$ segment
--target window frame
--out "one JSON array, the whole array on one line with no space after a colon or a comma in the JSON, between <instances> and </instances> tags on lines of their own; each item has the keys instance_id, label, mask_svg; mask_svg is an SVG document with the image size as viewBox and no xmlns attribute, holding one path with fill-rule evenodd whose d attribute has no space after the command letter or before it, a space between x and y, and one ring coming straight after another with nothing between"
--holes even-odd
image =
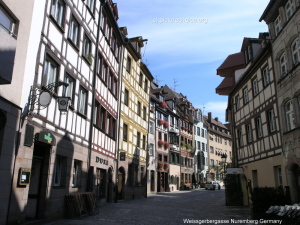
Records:
<instances>
[{"instance_id":1,"label":"window frame","mask_svg":"<svg viewBox=\"0 0 300 225\"><path fill-rule=\"evenodd\" d=\"M63 89L63 93L65 93L65 97L69 97L71 104L71 106L74 106L75 92L76 83L76 79L71 76L67 71L64 78L64 82L68 84L68 85L66 88L64 85ZM71 79L71 83L70 81ZM71 87L71 91L70 90ZM71 92L71 94L69 93Z\"/></svg>"},{"instance_id":2,"label":"window frame","mask_svg":"<svg viewBox=\"0 0 300 225\"><path fill-rule=\"evenodd\" d=\"M71 44L72 43L74 47L76 47L77 50L79 50L80 31L81 29L80 30L80 25L76 18L72 15L71 14L71 19L70 19L68 35L68 41L69 39ZM76 32L76 38L74 37L74 25L76 25L75 27L77 27ZM75 39L77 40L74 40Z\"/></svg>"},{"instance_id":3,"label":"window frame","mask_svg":"<svg viewBox=\"0 0 300 225\"><path fill-rule=\"evenodd\" d=\"M286 123L286 131L290 131L294 129L295 127L294 115L293 104L292 100L291 99L287 101L284 105L285 125ZM287 109L287 105L290 104L290 106L291 106L289 110Z\"/></svg>"},{"instance_id":4,"label":"window frame","mask_svg":"<svg viewBox=\"0 0 300 225\"><path fill-rule=\"evenodd\" d=\"M274 109L271 109L267 111L267 113L269 125L268 128L269 126L269 132L271 132L271 133L275 131L276 131L276 122L275 118Z\"/></svg>"},{"instance_id":5,"label":"window frame","mask_svg":"<svg viewBox=\"0 0 300 225\"><path fill-rule=\"evenodd\" d=\"M295 11L295 7L294 2L293 0L288 0L284 7L285 9L286 20L289 21L289 20L293 15Z\"/></svg>"},{"instance_id":6,"label":"window frame","mask_svg":"<svg viewBox=\"0 0 300 225\"><path fill-rule=\"evenodd\" d=\"M280 69L280 77L283 77L287 75L287 63L286 56L285 52L283 53L282 54L279 59ZM284 67L284 71L283 69Z\"/></svg>"},{"instance_id":7,"label":"window frame","mask_svg":"<svg viewBox=\"0 0 300 225\"><path fill-rule=\"evenodd\" d=\"M9 21L9 27L8 27L2 23L0 23L0 28L2 29L10 35L15 38L17 38L18 24L18 22L15 16L10 13L4 6L0 4L0 14L2 11L2 15Z\"/></svg>"},{"instance_id":8,"label":"window frame","mask_svg":"<svg viewBox=\"0 0 300 225\"><path fill-rule=\"evenodd\" d=\"M80 85L78 93L78 99L77 112L85 116L86 116L87 112L88 100L88 92L84 87ZM82 96L83 93L84 93L86 94ZM82 103L83 98L84 100ZM84 106L84 110L83 108Z\"/></svg>"},{"instance_id":9,"label":"window frame","mask_svg":"<svg viewBox=\"0 0 300 225\"><path fill-rule=\"evenodd\" d=\"M277 36L280 32L282 30L282 26L281 19L280 15L278 15L274 22L275 35Z\"/></svg>"},{"instance_id":10,"label":"window frame","mask_svg":"<svg viewBox=\"0 0 300 225\"><path fill-rule=\"evenodd\" d=\"M243 97L244 100L244 104L247 104L249 101L249 93L247 85L243 90L243 95L244 99Z\"/></svg>"},{"instance_id":11,"label":"window frame","mask_svg":"<svg viewBox=\"0 0 300 225\"><path fill-rule=\"evenodd\" d=\"M65 19L66 5L64 1L65 0L52 0L51 7L51 16L55 22L60 28L64 28ZM58 3L61 3L61 9L58 9ZM57 10L59 10L59 16L57 16Z\"/></svg>"},{"instance_id":12,"label":"window frame","mask_svg":"<svg viewBox=\"0 0 300 225\"><path fill-rule=\"evenodd\" d=\"M73 167L72 182L72 186L73 188L80 187L80 178L82 163L82 161L74 159Z\"/></svg>"},{"instance_id":13,"label":"window frame","mask_svg":"<svg viewBox=\"0 0 300 225\"><path fill-rule=\"evenodd\" d=\"M60 68L59 62L58 64L51 56L47 54L44 61L43 72L43 74L41 84L46 87L47 86L50 84L55 83L57 82L59 74ZM51 73L49 78L49 69L52 69L48 66L51 65L53 69L54 67L55 69L55 70L52 75ZM55 92L57 91L57 87L55 87ZM47 70L47 74L45 74L46 72Z\"/></svg>"},{"instance_id":14,"label":"window frame","mask_svg":"<svg viewBox=\"0 0 300 225\"><path fill-rule=\"evenodd\" d=\"M293 66L296 66L300 61L300 41L297 37L292 43L291 45L291 49L293 64ZM294 47L295 45L295 49Z\"/></svg>"},{"instance_id":15,"label":"window frame","mask_svg":"<svg viewBox=\"0 0 300 225\"><path fill-rule=\"evenodd\" d=\"M92 53L92 42L88 36L87 34L84 34L82 49L82 55L85 59L86 60L90 63L88 60L88 58Z\"/></svg>"},{"instance_id":16,"label":"window frame","mask_svg":"<svg viewBox=\"0 0 300 225\"><path fill-rule=\"evenodd\" d=\"M259 88L258 81L257 77L252 80L253 94L254 97L258 95L259 93Z\"/></svg>"},{"instance_id":17,"label":"window frame","mask_svg":"<svg viewBox=\"0 0 300 225\"><path fill-rule=\"evenodd\" d=\"M257 139L259 139L263 137L263 133L262 126L261 117L257 117L259 118L256 118L255 122L256 126Z\"/></svg>"},{"instance_id":18,"label":"window frame","mask_svg":"<svg viewBox=\"0 0 300 225\"><path fill-rule=\"evenodd\" d=\"M247 140L248 143L251 143L253 140L252 135L252 131L251 124L250 123L246 125Z\"/></svg>"},{"instance_id":19,"label":"window frame","mask_svg":"<svg viewBox=\"0 0 300 225\"><path fill-rule=\"evenodd\" d=\"M128 140L128 125L125 123L123 123L123 141L127 142Z\"/></svg>"},{"instance_id":20,"label":"window frame","mask_svg":"<svg viewBox=\"0 0 300 225\"><path fill-rule=\"evenodd\" d=\"M132 59L128 56L127 55L126 69L126 70L130 75L131 69Z\"/></svg>"},{"instance_id":21,"label":"window frame","mask_svg":"<svg viewBox=\"0 0 300 225\"><path fill-rule=\"evenodd\" d=\"M268 66L267 66L263 68L262 71L263 77L263 81L264 87L268 86L271 82L270 70L269 70Z\"/></svg>"}]
</instances>

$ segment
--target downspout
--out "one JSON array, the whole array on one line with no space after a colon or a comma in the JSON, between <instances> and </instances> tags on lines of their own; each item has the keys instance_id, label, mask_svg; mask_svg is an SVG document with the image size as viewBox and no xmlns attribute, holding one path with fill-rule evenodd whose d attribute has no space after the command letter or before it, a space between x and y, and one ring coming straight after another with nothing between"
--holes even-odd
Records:
<instances>
[{"instance_id":1,"label":"downspout","mask_svg":"<svg viewBox=\"0 0 300 225\"><path fill-rule=\"evenodd\" d=\"M94 118L95 98L95 91L97 71L97 64L99 56L98 53L99 38L100 30L101 18L102 10L105 4L106 4L106 0L100 0L100 8L98 21L97 32L96 43L95 52L94 69L93 74L92 93L92 102L91 117L91 121L90 128L88 154L88 158L87 163L88 169L87 188L86 186L87 191L91 191L94 189L89 190L89 183L91 180L90 176L90 172L94 173L92 172L94 171L90 171L91 163L91 156L92 146L93 136Z\"/></svg>"},{"instance_id":2,"label":"downspout","mask_svg":"<svg viewBox=\"0 0 300 225\"><path fill-rule=\"evenodd\" d=\"M127 43L128 42L128 38L126 43L126 39L125 41L125 45L124 45L122 45L122 51L120 59L121 61L119 69L119 79L120 83L119 92L118 111L118 126L120 129L120 124L121 108L122 87L123 81L122 83L123 67L124 56L125 50L125 46ZM117 203L118 198L117 197L117 192L118 178L119 154L119 148L120 134L120 130L119 128L116 142L116 163L115 176L116 186L115 190L116 194L115 195L115 201L113 202Z\"/></svg>"}]
</instances>

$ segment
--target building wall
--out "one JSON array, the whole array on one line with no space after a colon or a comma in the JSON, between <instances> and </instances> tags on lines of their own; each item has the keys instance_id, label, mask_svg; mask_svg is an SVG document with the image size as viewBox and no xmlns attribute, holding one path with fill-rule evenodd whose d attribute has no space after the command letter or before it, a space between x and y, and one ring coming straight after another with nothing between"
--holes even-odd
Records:
<instances>
[{"instance_id":1,"label":"building wall","mask_svg":"<svg viewBox=\"0 0 300 225\"><path fill-rule=\"evenodd\" d=\"M298 1L294 1L296 10L290 19L287 20L285 8L284 6L274 9L274 14L278 13L281 17L281 30L276 36L274 21L268 21L268 26L273 39L272 43L274 64L274 70L276 71L277 87L276 85L277 91L278 104L282 138L282 145L284 157L284 166L286 174L286 180L283 181L290 187L291 198L292 202L299 202L300 196L299 191L299 183L297 186L297 169L300 165L300 133L299 129L300 123L299 117L300 113L299 109L300 105L299 99L300 87L300 63L293 64L293 60L291 46L296 37L299 41L299 26L300 14ZM286 123L286 117L284 108L285 104L288 100L292 100L293 104L293 117L295 129L288 131ZM285 54L286 64L286 74L282 73L280 60L283 54Z\"/></svg>"}]
</instances>

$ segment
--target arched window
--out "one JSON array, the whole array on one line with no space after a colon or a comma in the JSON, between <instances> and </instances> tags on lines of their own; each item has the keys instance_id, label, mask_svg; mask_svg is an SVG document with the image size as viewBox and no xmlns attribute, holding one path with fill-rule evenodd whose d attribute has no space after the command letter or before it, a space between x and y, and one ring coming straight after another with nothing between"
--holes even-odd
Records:
<instances>
[{"instance_id":1,"label":"arched window","mask_svg":"<svg viewBox=\"0 0 300 225\"><path fill-rule=\"evenodd\" d=\"M283 53L280 58L280 67L281 77L284 77L287 73L287 66L286 57L285 53Z\"/></svg>"},{"instance_id":2,"label":"arched window","mask_svg":"<svg viewBox=\"0 0 300 225\"><path fill-rule=\"evenodd\" d=\"M295 125L294 127L294 120L293 109L292 100L289 100L285 105L285 113L286 127L286 131L290 131L290 130L294 129Z\"/></svg>"}]
</instances>

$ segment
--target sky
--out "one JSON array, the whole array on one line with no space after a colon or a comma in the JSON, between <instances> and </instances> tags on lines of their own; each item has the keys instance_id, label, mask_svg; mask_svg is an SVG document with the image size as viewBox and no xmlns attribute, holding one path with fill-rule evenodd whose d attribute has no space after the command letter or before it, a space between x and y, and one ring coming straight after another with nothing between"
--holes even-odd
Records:
<instances>
[{"instance_id":1,"label":"sky","mask_svg":"<svg viewBox=\"0 0 300 225\"><path fill-rule=\"evenodd\" d=\"M195 108L201 108L206 116L210 111L213 118L218 117L221 122L226 123L225 118L225 112L227 105L228 96L221 96L217 94L215 89L221 82L224 79L216 74L216 70L222 63L228 55L240 52L243 39L245 37L257 38L260 32L268 32L268 28L264 21L258 22L270 0L233 0L229 1L219 0L194 0L190 1L164 0L114 0L118 7L119 17L118 23L120 27L127 27L128 33L128 38L140 36L148 40L142 50L142 60L147 65L153 76L156 82L160 86L167 85L172 88L177 92L185 95Z\"/></svg>"}]
</instances>

